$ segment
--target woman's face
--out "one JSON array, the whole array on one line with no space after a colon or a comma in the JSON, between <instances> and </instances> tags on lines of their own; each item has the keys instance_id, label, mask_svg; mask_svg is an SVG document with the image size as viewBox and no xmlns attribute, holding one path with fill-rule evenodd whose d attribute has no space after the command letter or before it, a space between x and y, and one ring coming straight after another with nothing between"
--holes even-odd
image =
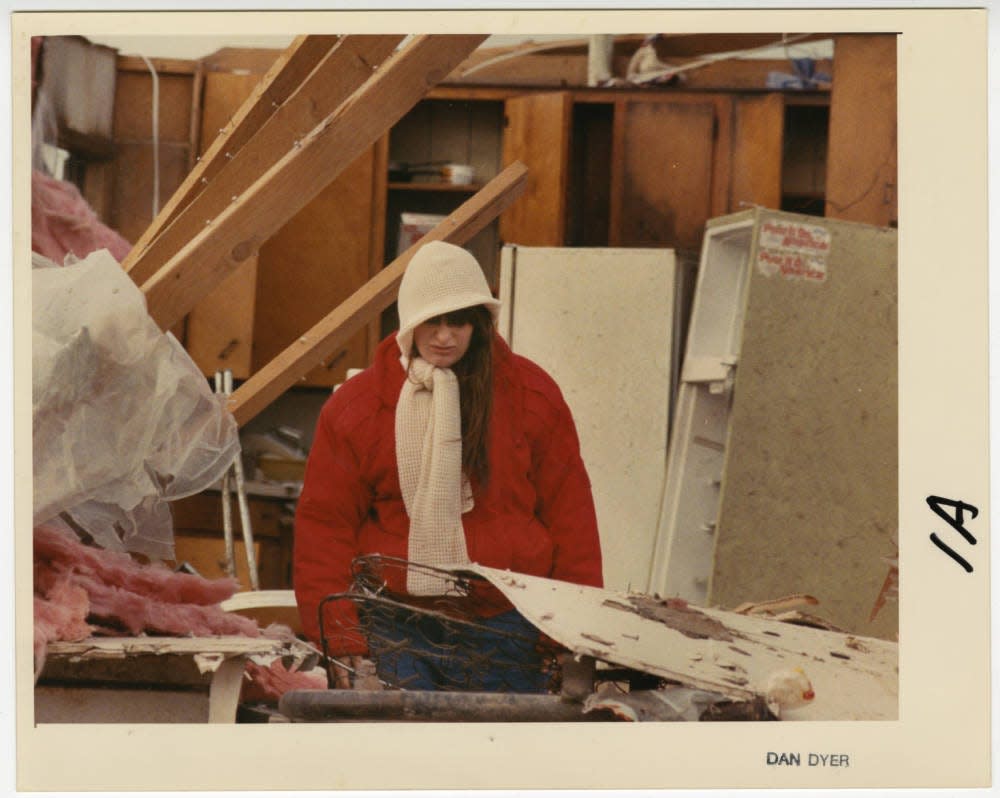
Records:
<instances>
[{"instance_id":1,"label":"woman's face","mask_svg":"<svg viewBox=\"0 0 1000 798\"><path fill-rule=\"evenodd\" d=\"M469 322L458 323L446 316L437 316L426 321L417 326L414 331L414 343L421 357L434 366L441 368L450 368L464 356L470 345L473 329L473 325Z\"/></svg>"}]
</instances>

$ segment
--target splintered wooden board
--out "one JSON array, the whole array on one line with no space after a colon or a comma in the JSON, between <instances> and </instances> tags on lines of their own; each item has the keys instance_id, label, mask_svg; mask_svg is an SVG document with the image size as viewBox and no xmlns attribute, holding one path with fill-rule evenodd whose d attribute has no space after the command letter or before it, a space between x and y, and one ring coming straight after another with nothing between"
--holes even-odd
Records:
<instances>
[{"instance_id":1,"label":"splintered wooden board","mask_svg":"<svg viewBox=\"0 0 1000 798\"><path fill-rule=\"evenodd\" d=\"M555 379L572 411L593 492L601 538L605 584L618 589L646 590L665 476L672 370L676 261L672 250L506 247L501 259L501 299L503 306L500 330L514 351L535 361Z\"/></svg>"},{"instance_id":2,"label":"splintered wooden board","mask_svg":"<svg viewBox=\"0 0 1000 798\"><path fill-rule=\"evenodd\" d=\"M895 720L898 716L898 644L877 639L852 636L691 605L685 610L662 610L665 620L640 616L634 609L636 603L657 604L651 597L594 588L473 565L454 569L478 573L495 585L534 626L576 653L677 681L685 685L725 694L736 700L747 700L763 692L770 673L800 666L812 683L816 697L809 705L782 714L786 720Z\"/></svg>"}]
</instances>

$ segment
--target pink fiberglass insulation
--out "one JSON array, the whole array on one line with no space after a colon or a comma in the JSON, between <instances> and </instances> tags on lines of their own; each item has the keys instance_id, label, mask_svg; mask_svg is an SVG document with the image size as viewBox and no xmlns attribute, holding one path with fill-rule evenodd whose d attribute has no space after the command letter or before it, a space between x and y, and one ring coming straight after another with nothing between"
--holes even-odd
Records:
<instances>
[{"instance_id":1,"label":"pink fiberglass insulation","mask_svg":"<svg viewBox=\"0 0 1000 798\"><path fill-rule=\"evenodd\" d=\"M91 614L106 621L116 621L124 626L130 633L153 632L172 635L190 635L199 636L226 635L259 636L259 628L253 620L224 611L217 606L163 602L152 596L137 593L109 584L89 575L77 574L74 579L87 591L91 605Z\"/></svg>"},{"instance_id":2,"label":"pink fiberglass insulation","mask_svg":"<svg viewBox=\"0 0 1000 798\"><path fill-rule=\"evenodd\" d=\"M174 573L162 566L141 565L126 554L103 550L84 545L67 534L53 528L39 527L35 529L35 594L49 603L79 601L81 591L87 602L86 617L99 619L109 626L120 626L132 633L151 632L175 635L237 635L256 637L261 634L255 621L223 610L217 604L233 594L240 584L234 579L208 580L194 575ZM47 623L46 607L42 606L42 622ZM67 585L77 590L64 590L60 585ZM47 635L50 626L42 628ZM60 636L52 639L71 639Z\"/></svg>"},{"instance_id":3,"label":"pink fiberglass insulation","mask_svg":"<svg viewBox=\"0 0 1000 798\"><path fill-rule=\"evenodd\" d=\"M122 262L131 248L131 244L115 231L101 223L95 213L73 183L56 179L38 171L33 171L31 203L32 221L32 250L60 264L69 252L81 259L97 250L108 249L117 261Z\"/></svg>"},{"instance_id":4,"label":"pink fiberglass insulation","mask_svg":"<svg viewBox=\"0 0 1000 798\"><path fill-rule=\"evenodd\" d=\"M66 580L57 583L54 589L46 596L34 595L34 650L36 662L40 660L48 643L56 640L77 641L85 639L91 635L93 628L86 621L89 608L89 602L85 591Z\"/></svg>"},{"instance_id":5,"label":"pink fiberglass insulation","mask_svg":"<svg viewBox=\"0 0 1000 798\"><path fill-rule=\"evenodd\" d=\"M93 575L102 582L136 593L154 597L160 602L208 605L215 605L232 596L240 587L238 580L231 578L209 580L196 575L174 572L163 566L142 566L125 553L114 552L85 545L52 528L42 526L36 528L34 534L34 548L36 561L42 559L72 567L78 573Z\"/></svg>"},{"instance_id":6,"label":"pink fiberglass insulation","mask_svg":"<svg viewBox=\"0 0 1000 798\"><path fill-rule=\"evenodd\" d=\"M323 690L327 688L326 674L321 671L299 671L295 669L286 669L280 659L275 659L269 666L258 665L251 660L247 662L246 671L249 681L245 681L241 695L242 701L276 704L283 694L291 690L318 689Z\"/></svg>"}]
</instances>

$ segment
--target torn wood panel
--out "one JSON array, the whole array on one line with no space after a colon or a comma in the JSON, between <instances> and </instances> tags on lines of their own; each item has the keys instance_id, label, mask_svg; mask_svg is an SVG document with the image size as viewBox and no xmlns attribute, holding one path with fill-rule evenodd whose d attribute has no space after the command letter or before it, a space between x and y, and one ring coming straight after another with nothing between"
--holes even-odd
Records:
<instances>
[{"instance_id":1,"label":"torn wood panel","mask_svg":"<svg viewBox=\"0 0 1000 798\"><path fill-rule=\"evenodd\" d=\"M207 150L202 162L210 163L203 172L199 188L183 208L177 208L172 220L134 263L129 273L140 285L160 268L193 236L202 230L207 219L214 219L318 125L331 114L372 75L374 70L392 53L403 37L392 36L346 37L316 65L289 97L255 130L241 146L227 135L228 126L224 127ZM256 103L276 101L256 90L249 98ZM223 72L213 77L231 77ZM215 131L211 129L206 133L215 137ZM219 153L221 139L224 152Z\"/></svg>"},{"instance_id":2,"label":"torn wood panel","mask_svg":"<svg viewBox=\"0 0 1000 798\"><path fill-rule=\"evenodd\" d=\"M224 151L239 150L290 95L321 59L337 43L338 36L300 36L286 49L259 83L255 90L208 149L136 244L122 267L131 273L149 245L203 187L203 180L211 179L225 164ZM149 274L139 279L138 271L134 277L139 285ZM202 72L199 64L195 72Z\"/></svg>"},{"instance_id":3,"label":"torn wood panel","mask_svg":"<svg viewBox=\"0 0 1000 798\"><path fill-rule=\"evenodd\" d=\"M418 247L413 246L397 258L236 390L230 401L230 408L240 426L245 424L355 333L392 302L408 263ZM518 161L506 169L421 239L421 244L437 239L461 245L489 224L522 193L526 182L527 168Z\"/></svg>"},{"instance_id":4,"label":"torn wood panel","mask_svg":"<svg viewBox=\"0 0 1000 798\"><path fill-rule=\"evenodd\" d=\"M486 37L481 35L433 35L416 37L409 46L397 51L372 78L274 165L217 218L212 220L143 286L150 315L163 328L168 328L241 263L255 253L261 244L314 197L379 136L385 133L422 95Z\"/></svg>"},{"instance_id":5,"label":"torn wood panel","mask_svg":"<svg viewBox=\"0 0 1000 798\"><path fill-rule=\"evenodd\" d=\"M809 705L787 712L786 719L815 720L892 720L898 717L898 644L826 631L641 595L622 593L472 565L454 571L470 571L488 579L541 631L576 653L657 675L692 687L722 693L736 700L750 700L764 693L770 676L779 671L801 668L812 683L816 698Z\"/></svg>"},{"instance_id":6,"label":"torn wood panel","mask_svg":"<svg viewBox=\"0 0 1000 798\"><path fill-rule=\"evenodd\" d=\"M78 642L53 642L48 645L47 656L62 656L81 659L123 658L129 656L175 654L193 655L198 654L219 654L224 656L270 654L280 652L285 644L281 641L269 638L252 638L239 636L191 637L94 637Z\"/></svg>"}]
</instances>

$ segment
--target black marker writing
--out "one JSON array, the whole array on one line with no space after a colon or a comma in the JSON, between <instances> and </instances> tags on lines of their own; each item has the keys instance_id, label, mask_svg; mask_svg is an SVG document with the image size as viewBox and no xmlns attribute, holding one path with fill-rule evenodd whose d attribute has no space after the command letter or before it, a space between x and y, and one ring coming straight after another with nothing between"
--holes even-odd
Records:
<instances>
[{"instance_id":1,"label":"black marker writing","mask_svg":"<svg viewBox=\"0 0 1000 798\"><path fill-rule=\"evenodd\" d=\"M936 533L932 533L930 536L931 541L940 549L946 553L968 572L971 573L973 569L972 565L960 555L939 539Z\"/></svg>"},{"instance_id":2,"label":"black marker writing","mask_svg":"<svg viewBox=\"0 0 1000 798\"><path fill-rule=\"evenodd\" d=\"M972 545L976 544L977 540L965 527L965 512L971 513L971 520L978 516L978 508L965 502L952 500L936 496L930 496L925 500L932 511L948 523L950 527L961 534L966 541ZM936 533L932 533L929 538L936 546L959 564L965 571L970 573L974 570L971 564L938 537ZM943 508L950 507L954 514L950 513Z\"/></svg>"}]
</instances>

